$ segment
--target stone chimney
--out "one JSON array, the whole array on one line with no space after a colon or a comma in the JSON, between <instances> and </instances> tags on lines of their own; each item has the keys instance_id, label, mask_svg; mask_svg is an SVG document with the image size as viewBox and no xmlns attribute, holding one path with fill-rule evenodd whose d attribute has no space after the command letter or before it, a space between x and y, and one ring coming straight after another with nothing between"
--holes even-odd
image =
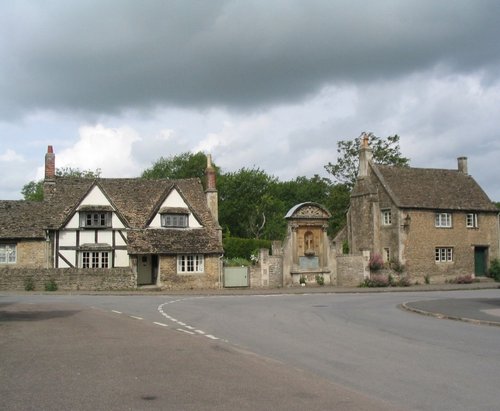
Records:
<instances>
[{"instance_id":1,"label":"stone chimney","mask_svg":"<svg viewBox=\"0 0 500 411\"><path fill-rule=\"evenodd\" d=\"M372 151L369 145L369 139L370 133L363 132L360 137L361 137L361 145L359 155L359 159L358 178L368 177L368 171L369 163L372 159Z\"/></svg>"},{"instance_id":2,"label":"stone chimney","mask_svg":"<svg viewBox=\"0 0 500 411\"><path fill-rule=\"evenodd\" d=\"M468 174L468 170L467 157L458 157L457 162L458 160L458 171L462 173L467 175Z\"/></svg>"},{"instance_id":3,"label":"stone chimney","mask_svg":"<svg viewBox=\"0 0 500 411\"><path fill-rule=\"evenodd\" d=\"M208 206L216 223L218 223L218 195L216 185L216 171L212 164L211 154L207 154L207 167L205 171L206 179L206 188L205 192Z\"/></svg>"}]
</instances>

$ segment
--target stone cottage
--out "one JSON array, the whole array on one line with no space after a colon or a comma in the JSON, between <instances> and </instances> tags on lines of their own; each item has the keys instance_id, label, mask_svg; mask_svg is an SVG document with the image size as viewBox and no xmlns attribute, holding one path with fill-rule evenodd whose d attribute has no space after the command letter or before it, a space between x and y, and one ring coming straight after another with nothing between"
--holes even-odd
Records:
<instances>
[{"instance_id":1,"label":"stone cottage","mask_svg":"<svg viewBox=\"0 0 500 411\"><path fill-rule=\"evenodd\" d=\"M478 184L468 173L467 158L463 157L458 158L458 168L454 170L383 166L372 162L372 152L368 143L368 137L364 137L360 148L358 177L351 195L349 210L347 216L347 240L352 254L359 254L368 252L372 255L379 254L385 262L395 262L404 266L408 274L418 281L429 275L435 282L463 275L485 276L490 260L499 257L499 229L498 210Z\"/></svg>"},{"instance_id":2,"label":"stone cottage","mask_svg":"<svg viewBox=\"0 0 500 411\"><path fill-rule=\"evenodd\" d=\"M164 180L149 180L137 178L90 178L57 177L55 171L55 156L50 145L45 160L44 198L43 202L13 201L0 201L0 287L9 288L22 277L43 275L56 278L68 288L99 288L95 284L105 284L105 288L128 288L145 285L152 285L164 288L214 288L221 284L222 235L218 220L218 209L215 171L208 156L207 163L207 187L204 191L200 179ZM75 285L69 278L77 278ZM87 282L92 276L93 282Z\"/></svg>"}]
</instances>

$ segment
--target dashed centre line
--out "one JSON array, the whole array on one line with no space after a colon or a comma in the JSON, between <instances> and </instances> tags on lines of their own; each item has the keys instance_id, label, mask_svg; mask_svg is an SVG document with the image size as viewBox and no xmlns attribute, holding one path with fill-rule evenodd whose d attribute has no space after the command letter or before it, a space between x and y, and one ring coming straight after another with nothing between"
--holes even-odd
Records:
<instances>
[{"instance_id":1,"label":"dashed centre line","mask_svg":"<svg viewBox=\"0 0 500 411\"><path fill-rule=\"evenodd\" d=\"M172 322L176 323L176 325L184 327L185 328L177 328L177 330L191 335L199 335L204 336L212 340L219 340L221 339L211 334L207 334L205 331L198 329L179 320L171 316L165 312L164 307L166 305L189 299L187 298L183 298L185 299L180 299L166 302L162 304L158 308L158 310L161 315ZM221 341L226 341L225 339Z\"/></svg>"}]
</instances>

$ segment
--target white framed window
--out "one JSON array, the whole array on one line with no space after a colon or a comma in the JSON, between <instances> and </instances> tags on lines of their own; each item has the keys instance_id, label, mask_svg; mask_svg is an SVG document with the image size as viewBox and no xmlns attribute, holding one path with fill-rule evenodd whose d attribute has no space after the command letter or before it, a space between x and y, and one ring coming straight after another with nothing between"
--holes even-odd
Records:
<instances>
[{"instance_id":1,"label":"white framed window","mask_svg":"<svg viewBox=\"0 0 500 411\"><path fill-rule=\"evenodd\" d=\"M188 226L188 215L186 214L178 214L164 213L166 214L161 214L161 223L162 227L185 228L189 227Z\"/></svg>"},{"instance_id":2,"label":"white framed window","mask_svg":"<svg viewBox=\"0 0 500 411\"><path fill-rule=\"evenodd\" d=\"M384 248L383 256L384 262L385 263L389 262L390 260L390 249L388 248Z\"/></svg>"},{"instance_id":3,"label":"white framed window","mask_svg":"<svg viewBox=\"0 0 500 411\"><path fill-rule=\"evenodd\" d=\"M109 251L83 251L81 254L81 268L109 268Z\"/></svg>"},{"instance_id":4,"label":"white framed window","mask_svg":"<svg viewBox=\"0 0 500 411\"><path fill-rule=\"evenodd\" d=\"M466 215L466 227L469 228L478 228L478 215L475 213L469 213L467 214Z\"/></svg>"},{"instance_id":5,"label":"white framed window","mask_svg":"<svg viewBox=\"0 0 500 411\"><path fill-rule=\"evenodd\" d=\"M15 244L0 244L0 264L16 264L17 260L17 245Z\"/></svg>"},{"instance_id":6,"label":"white framed window","mask_svg":"<svg viewBox=\"0 0 500 411\"><path fill-rule=\"evenodd\" d=\"M89 228L102 228L111 227L111 212L101 212L103 211L96 212L92 212L80 212L80 227Z\"/></svg>"},{"instance_id":7,"label":"white framed window","mask_svg":"<svg viewBox=\"0 0 500 411\"><path fill-rule=\"evenodd\" d=\"M453 248L451 247L439 247L435 248L435 261L438 262L452 262L453 260Z\"/></svg>"},{"instance_id":8,"label":"white framed window","mask_svg":"<svg viewBox=\"0 0 500 411\"><path fill-rule=\"evenodd\" d=\"M201 254L188 254L186 255L178 255L177 260L177 273L204 273L204 256Z\"/></svg>"},{"instance_id":9,"label":"white framed window","mask_svg":"<svg viewBox=\"0 0 500 411\"><path fill-rule=\"evenodd\" d=\"M383 225L387 226L392 224L392 214L390 209L386 209L381 211L382 217L382 225Z\"/></svg>"},{"instance_id":10,"label":"white framed window","mask_svg":"<svg viewBox=\"0 0 500 411\"><path fill-rule=\"evenodd\" d=\"M444 228L451 228L452 226L452 217L451 213L436 213L435 220L435 227Z\"/></svg>"}]
</instances>

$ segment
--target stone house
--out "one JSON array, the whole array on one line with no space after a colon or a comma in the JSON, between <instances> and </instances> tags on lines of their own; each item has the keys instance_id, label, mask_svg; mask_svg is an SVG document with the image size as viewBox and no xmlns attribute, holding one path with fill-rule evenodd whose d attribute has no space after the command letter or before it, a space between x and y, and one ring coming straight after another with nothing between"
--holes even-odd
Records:
<instances>
[{"instance_id":1,"label":"stone house","mask_svg":"<svg viewBox=\"0 0 500 411\"><path fill-rule=\"evenodd\" d=\"M352 254L366 253L379 254L385 262L395 262L404 265L407 274L416 280L422 281L428 275L436 282L463 275L485 276L491 260L499 257L499 229L498 210L478 184L468 173L466 157L459 157L457 170L398 167L377 165L372 160L372 153L366 136L361 145L358 177L352 192L347 217L347 240Z\"/></svg>"},{"instance_id":2,"label":"stone house","mask_svg":"<svg viewBox=\"0 0 500 411\"><path fill-rule=\"evenodd\" d=\"M50 145L45 159L44 202L0 201L0 275L8 284L8 278L16 276L16 270L37 276L36 269L52 270L47 274L64 279L64 273L76 273L85 289L85 276L98 273L102 277L113 276L113 270L128 274L132 280L125 282L129 286L153 285L164 288L212 288L220 286L222 273L221 260L223 251L221 231L218 221L218 209L215 171L208 156L207 163L207 189L203 190L200 179L164 180L150 180L135 178L88 178L58 177L55 173L55 156ZM122 281L115 287L123 287ZM114 284L107 283L111 289Z\"/></svg>"}]
</instances>

